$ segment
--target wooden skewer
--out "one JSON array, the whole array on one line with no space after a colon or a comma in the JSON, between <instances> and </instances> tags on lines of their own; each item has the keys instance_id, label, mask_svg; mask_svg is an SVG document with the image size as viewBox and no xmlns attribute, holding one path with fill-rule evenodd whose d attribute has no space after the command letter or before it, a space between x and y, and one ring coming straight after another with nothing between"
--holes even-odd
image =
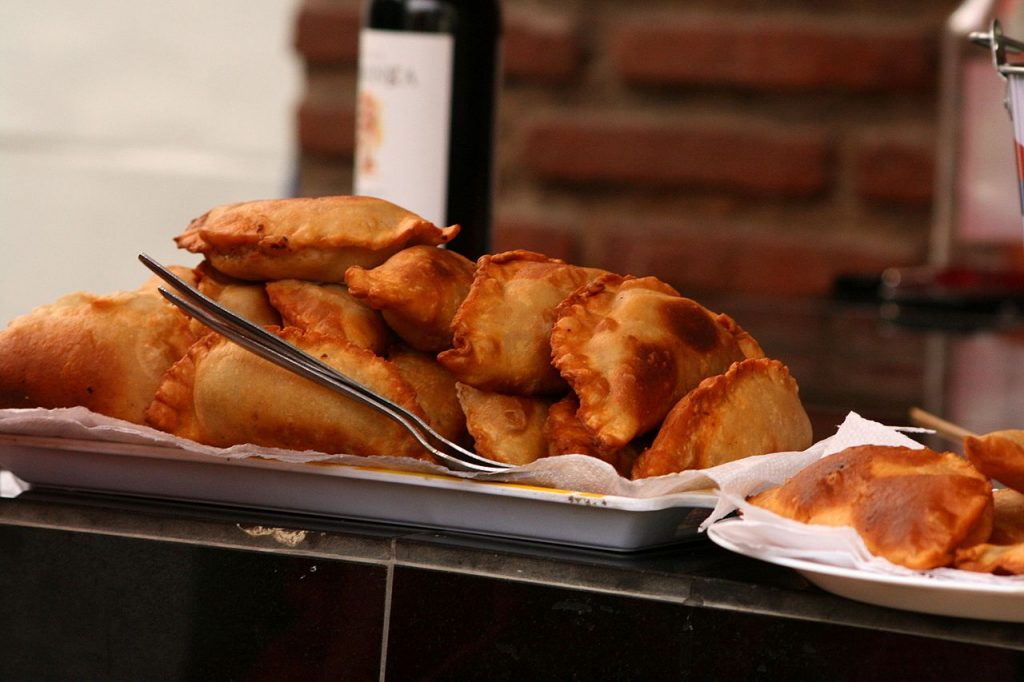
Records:
<instances>
[{"instance_id":1,"label":"wooden skewer","mask_svg":"<svg viewBox=\"0 0 1024 682\"><path fill-rule=\"evenodd\" d=\"M976 434L960 426L945 420L922 409L917 407L912 407L909 412L910 419L916 426L933 429L937 434L953 443L962 444L963 440L970 436L976 436Z\"/></svg>"}]
</instances>

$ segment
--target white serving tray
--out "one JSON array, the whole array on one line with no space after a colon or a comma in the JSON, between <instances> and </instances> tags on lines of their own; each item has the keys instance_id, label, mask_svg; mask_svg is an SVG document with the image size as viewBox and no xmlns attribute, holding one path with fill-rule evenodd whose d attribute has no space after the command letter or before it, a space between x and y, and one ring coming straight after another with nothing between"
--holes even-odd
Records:
<instances>
[{"instance_id":1,"label":"white serving tray","mask_svg":"<svg viewBox=\"0 0 1024 682\"><path fill-rule=\"evenodd\" d=\"M615 551L633 551L692 539L718 499L712 491L687 492L644 498L576 492L509 483L478 481L444 475L383 469L366 466L299 464L256 458L230 459L190 452L175 447L0 433L0 465L33 486L136 495L152 498L209 503L371 521Z\"/></svg>"}]
</instances>

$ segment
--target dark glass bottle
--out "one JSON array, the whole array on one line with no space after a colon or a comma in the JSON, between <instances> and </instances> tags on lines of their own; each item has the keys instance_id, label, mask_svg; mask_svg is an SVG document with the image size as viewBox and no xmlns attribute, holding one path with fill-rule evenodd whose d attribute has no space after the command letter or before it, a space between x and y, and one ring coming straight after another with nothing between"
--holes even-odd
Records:
<instances>
[{"instance_id":1,"label":"dark glass bottle","mask_svg":"<svg viewBox=\"0 0 1024 682\"><path fill-rule=\"evenodd\" d=\"M370 0L361 33L354 193L384 198L442 225L459 224L462 230L448 247L472 259L489 252L492 214L494 139L501 31L500 0Z\"/></svg>"}]
</instances>

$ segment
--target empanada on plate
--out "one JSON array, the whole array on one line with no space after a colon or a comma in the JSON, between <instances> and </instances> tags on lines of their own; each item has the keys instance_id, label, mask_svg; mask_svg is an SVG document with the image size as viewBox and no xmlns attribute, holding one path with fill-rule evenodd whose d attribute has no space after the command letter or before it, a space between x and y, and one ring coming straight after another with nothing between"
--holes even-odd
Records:
<instances>
[{"instance_id":1,"label":"empanada on plate","mask_svg":"<svg viewBox=\"0 0 1024 682\"><path fill-rule=\"evenodd\" d=\"M723 325L716 315L691 299L680 296L672 287L652 277L637 278L606 274L568 298L557 307L557 319L551 333L552 361L574 390L581 403L579 418L592 430L602 447L617 448L658 426L671 408L703 379L721 373L746 356L732 329Z\"/></svg>"},{"instance_id":2,"label":"empanada on plate","mask_svg":"<svg viewBox=\"0 0 1024 682\"><path fill-rule=\"evenodd\" d=\"M453 347L437 356L440 362L454 374L459 381L485 391L521 395L563 394L567 386L551 363L550 335L556 307L573 291L603 272L576 266L536 253L520 250L480 257L469 293L457 312L452 323Z\"/></svg>"},{"instance_id":3,"label":"empanada on plate","mask_svg":"<svg viewBox=\"0 0 1024 682\"><path fill-rule=\"evenodd\" d=\"M265 289L271 303L280 314L285 325L344 339L357 346L368 349L379 355L384 352L392 340L392 335L380 314L353 296L344 286L336 284L324 284L299 280L290 279L266 282Z\"/></svg>"},{"instance_id":4,"label":"empanada on plate","mask_svg":"<svg viewBox=\"0 0 1024 682\"><path fill-rule=\"evenodd\" d=\"M812 444L812 430L809 418L799 398L797 384L781 361L760 358L744 360L734 364L726 373L705 379L675 405L664 420L651 447L642 453L634 466L632 478L642 478L693 469L704 469L748 456L777 452L803 450Z\"/></svg>"},{"instance_id":5,"label":"empanada on plate","mask_svg":"<svg viewBox=\"0 0 1024 682\"><path fill-rule=\"evenodd\" d=\"M1024 492L1024 430L1006 430L992 432L982 436L968 436L964 441L965 454L972 464L989 477L1017 491Z\"/></svg>"},{"instance_id":6,"label":"empanada on plate","mask_svg":"<svg viewBox=\"0 0 1024 682\"><path fill-rule=\"evenodd\" d=\"M456 386L458 397L466 417L467 428L474 441L474 449L480 455L498 461L515 465L526 464L548 454L544 428L551 400L522 396L513 396L479 390L471 386L460 383Z\"/></svg>"},{"instance_id":7,"label":"empanada on plate","mask_svg":"<svg viewBox=\"0 0 1024 682\"><path fill-rule=\"evenodd\" d=\"M388 359L415 390L418 403L423 409L431 426L450 441L461 444L466 437L466 419L456 393L456 383L454 377L437 362L436 358L431 355L395 345L389 350Z\"/></svg>"},{"instance_id":8,"label":"empanada on plate","mask_svg":"<svg viewBox=\"0 0 1024 682\"><path fill-rule=\"evenodd\" d=\"M992 573L998 575L1024 575L1024 542L1011 545L997 545L986 543L982 543L957 551L954 566L959 569L975 572Z\"/></svg>"},{"instance_id":9,"label":"empanada on plate","mask_svg":"<svg viewBox=\"0 0 1024 682\"><path fill-rule=\"evenodd\" d=\"M375 267L401 249L416 244L436 245L448 242L458 233L458 226L440 228L411 212L384 200L358 196L327 197L262 200L220 206L193 220L184 233L174 239L179 247L204 255L218 271L245 280L301 279L341 283L350 266Z\"/></svg>"},{"instance_id":10,"label":"empanada on plate","mask_svg":"<svg viewBox=\"0 0 1024 682\"><path fill-rule=\"evenodd\" d=\"M989 539L989 543L1004 545L1024 543L1024 493L1008 488L993 490L994 509L992 534Z\"/></svg>"},{"instance_id":11,"label":"empanada on plate","mask_svg":"<svg viewBox=\"0 0 1024 682\"><path fill-rule=\"evenodd\" d=\"M96 412L135 423L144 423L144 413L160 383L164 371L184 355L194 340L187 317L145 285L138 291L99 296L86 293L70 294L14 320L0 334L0 408L23 407L49 408L83 406Z\"/></svg>"},{"instance_id":12,"label":"empanada on plate","mask_svg":"<svg viewBox=\"0 0 1024 682\"><path fill-rule=\"evenodd\" d=\"M146 416L149 424L165 432L220 448L245 443L298 450L313 450L333 454L422 456L423 450L407 431L392 420L373 409L268 362L219 335L210 333L190 348L186 356L167 371ZM415 391L394 365L368 351L336 338L296 329L266 328L367 387L420 415L425 416L415 397Z\"/></svg>"},{"instance_id":13,"label":"empanada on plate","mask_svg":"<svg viewBox=\"0 0 1024 682\"><path fill-rule=\"evenodd\" d=\"M551 405L545 425L545 435L548 446L548 456L568 454L582 454L600 459L612 465L620 474L628 477L639 450L631 444L612 450L605 449L596 442L592 433L579 419L577 415L579 403L575 395L571 393Z\"/></svg>"},{"instance_id":14,"label":"empanada on plate","mask_svg":"<svg viewBox=\"0 0 1024 682\"><path fill-rule=\"evenodd\" d=\"M426 352L437 353L452 347L451 322L457 310L467 295L474 276L475 264L463 256L447 249L428 246L413 246L398 252L381 265L371 269L354 266L345 273L345 280L351 293L373 308L381 311L385 321L412 348Z\"/></svg>"},{"instance_id":15,"label":"empanada on plate","mask_svg":"<svg viewBox=\"0 0 1024 682\"><path fill-rule=\"evenodd\" d=\"M893 562L918 571L950 565L957 549L984 542L991 534L993 508L991 482L966 461L953 453L940 453L927 449L869 445L853 447L823 458L805 468L782 485L753 496L749 501L782 516L804 523L828 526L850 526L862 537L868 550Z\"/></svg>"}]
</instances>

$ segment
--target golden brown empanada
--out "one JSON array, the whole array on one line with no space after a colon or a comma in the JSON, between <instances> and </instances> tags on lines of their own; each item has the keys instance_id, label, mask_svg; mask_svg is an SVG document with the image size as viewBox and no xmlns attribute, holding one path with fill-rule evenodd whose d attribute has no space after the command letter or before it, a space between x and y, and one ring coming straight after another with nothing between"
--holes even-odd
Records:
<instances>
[{"instance_id":1,"label":"golden brown empanada","mask_svg":"<svg viewBox=\"0 0 1024 682\"><path fill-rule=\"evenodd\" d=\"M461 381L484 391L521 395L561 393L567 389L565 383L551 364L550 334L556 306L576 289L603 272L575 266L535 253L522 250L480 257L469 293L457 312L452 324L453 348L440 354L437 359Z\"/></svg>"},{"instance_id":2,"label":"golden brown empanada","mask_svg":"<svg viewBox=\"0 0 1024 682\"><path fill-rule=\"evenodd\" d=\"M245 443L298 450L314 450L333 454L422 456L423 450L407 431L379 412L275 365L216 334L209 334L191 347L186 356L168 370L145 417L152 426L178 436L219 447ZM413 389L393 364L341 339L295 329L266 328L358 382L423 417Z\"/></svg>"},{"instance_id":3,"label":"golden brown empanada","mask_svg":"<svg viewBox=\"0 0 1024 682\"><path fill-rule=\"evenodd\" d=\"M606 274L566 299L557 309L557 319L551 333L552 361L580 399L579 418L592 430L602 447L617 448L656 427L675 403L707 377L721 373L746 355L731 330L723 325L715 315L696 302L679 295L672 287L652 277L637 278Z\"/></svg>"},{"instance_id":4,"label":"golden brown empanada","mask_svg":"<svg viewBox=\"0 0 1024 682\"><path fill-rule=\"evenodd\" d=\"M426 352L437 353L452 347L451 321L468 292L474 275L475 264L456 252L432 246L413 246L398 252L381 265L371 269L355 266L346 270L345 279L351 293L382 313L389 326L412 348Z\"/></svg>"},{"instance_id":5,"label":"golden brown empanada","mask_svg":"<svg viewBox=\"0 0 1024 682\"><path fill-rule=\"evenodd\" d=\"M220 206L193 220L185 232L174 239L179 247L204 255L217 270L232 276L249 280L300 279L343 283L344 272L351 266L375 267L400 249L416 244L438 245L447 242L458 233L458 226L440 228L413 213L384 200L357 196L335 196L254 201Z\"/></svg>"},{"instance_id":6,"label":"golden brown empanada","mask_svg":"<svg viewBox=\"0 0 1024 682\"><path fill-rule=\"evenodd\" d=\"M992 432L982 436L968 436L964 442L965 454L975 467L994 480L1018 491L1024 492L1024 430L1006 430Z\"/></svg>"},{"instance_id":7,"label":"golden brown empanada","mask_svg":"<svg viewBox=\"0 0 1024 682\"><path fill-rule=\"evenodd\" d=\"M1024 543L1024 493L1008 488L993 490L994 511L992 532L988 542L993 544L1006 545Z\"/></svg>"},{"instance_id":8,"label":"golden brown empanada","mask_svg":"<svg viewBox=\"0 0 1024 682\"><path fill-rule=\"evenodd\" d=\"M174 291L164 281L162 278L154 274L147 279L136 291L142 293L148 293L156 296L162 298L162 294L157 290L162 287L170 291ZM196 269L185 266L171 265L165 267L175 275L190 285L195 287L197 283L197 276Z\"/></svg>"},{"instance_id":9,"label":"golden brown empanada","mask_svg":"<svg viewBox=\"0 0 1024 682\"><path fill-rule=\"evenodd\" d=\"M716 315L716 321L729 331L733 336L737 343L745 358L761 358L765 357L765 353L754 337L736 323L734 319L723 313Z\"/></svg>"},{"instance_id":10,"label":"golden brown empanada","mask_svg":"<svg viewBox=\"0 0 1024 682\"><path fill-rule=\"evenodd\" d=\"M463 443L466 435L466 419L456 393L456 383L454 377L437 362L436 358L431 355L395 345L389 352L388 358L415 390L418 402L426 414L431 426L443 436L456 443Z\"/></svg>"},{"instance_id":11,"label":"golden brown empanada","mask_svg":"<svg viewBox=\"0 0 1024 682\"><path fill-rule=\"evenodd\" d=\"M757 358L734 363L726 373L707 378L675 405L664 420L651 447L643 452L634 465L632 478L642 478L693 469L703 469L745 457L783 451L804 450L812 443L812 430L809 418L799 398L797 384L783 364L776 360Z\"/></svg>"},{"instance_id":12,"label":"golden brown empanada","mask_svg":"<svg viewBox=\"0 0 1024 682\"><path fill-rule=\"evenodd\" d=\"M581 454L598 458L612 465L622 476L628 476L639 451L631 443L619 449L610 450L602 447L594 438L593 434L579 419L577 414L579 403L575 394L571 393L551 405L545 425L545 436L548 446L548 456L555 456L565 454Z\"/></svg>"},{"instance_id":13,"label":"golden brown empanada","mask_svg":"<svg viewBox=\"0 0 1024 682\"><path fill-rule=\"evenodd\" d=\"M955 568L976 572L991 573L999 575L1024 575L1024 542L1010 545L998 545L987 543L982 543L957 551L954 564Z\"/></svg>"},{"instance_id":14,"label":"golden brown empanada","mask_svg":"<svg viewBox=\"0 0 1024 682\"><path fill-rule=\"evenodd\" d=\"M475 451L481 455L497 461L517 465L526 464L546 455L547 451L544 428L551 401L545 399L522 396L513 396L480 390L460 382L456 386L458 398L466 416L467 429L474 440Z\"/></svg>"},{"instance_id":15,"label":"golden brown empanada","mask_svg":"<svg viewBox=\"0 0 1024 682\"><path fill-rule=\"evenodd\" d=\"M353 296L344 286L335 284L322 284L300 280L290 279L265 283L265 288L271 304L281 315L284 325L345 339L359 347L369 349L380 356L392 341L391 333L378 312L370 308Z\"/></svg>"},{"instance_id":16,"label":"golden brown empanada","mask_svg":"<svg viewBox=\"0 0 1024 682\"><path fill-rule=\"evenodd\" d=\"M931 450L886 446L856 446L823 458L802 470L781 486L769 489L750 498L750 503L803 523L830 526L850 526L858 532L868 550L893 562L914 569L925 570L951 564L957 549L983 542L990 536L992 525L992 491L990 481L966 461L953 453L939 453Z\"/></svg>"},{"instance_id":17,"label":"golden brown empanada","mask_svg":"<svg viewBox=\"0 0 1024 682\"><path fill-rule=\"evenodd\" d=\"M70 294L14 320L0 335L0 408L19 407L42 407L49 408L81 406L102 414L140 424L166 369L183 356L194 340L187 317L156 294L150 286L137 291L98 296L86 293Z\"/></svg>"},{"instance_id":18,"label":"golden brown empanada","mask_svg":"<svg viewBox=\"0 0 1024 682\"><path fill-rule=\"evenodd\" d=\"M204 261L195 269L196 281L195 287L203 294L247 320L259 326L272 325L279 325L281 321L279 314L271 305L267 294L263 285L231 277L215 270L208 262ZM193 319L193 330L199 337L211 330Z\"/></svg>"}]
</instances>

